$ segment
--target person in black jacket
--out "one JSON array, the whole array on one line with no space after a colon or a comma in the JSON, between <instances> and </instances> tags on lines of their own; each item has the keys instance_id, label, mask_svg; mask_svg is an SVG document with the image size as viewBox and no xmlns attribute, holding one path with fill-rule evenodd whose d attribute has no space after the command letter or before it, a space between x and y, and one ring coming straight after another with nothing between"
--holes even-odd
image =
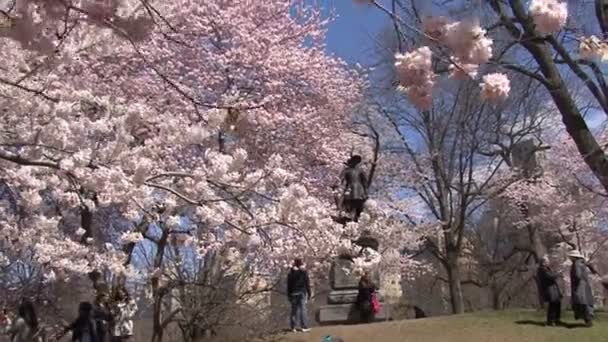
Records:
<instances>
[{"instance_id":1,"label":"person in black jacket","mask_svg":"<svg viewBox=\"0 0 608 342\"><path fill-rule=\"evenodd\" d=\"M310 282L308 274L301 259L295 259L287 278L287 292L289 300L291 304L290 327L292 331L296 331L296 323L300 322L301 331L309 331L307 324L307 310L306 306L307 300L310 300L311 295Z\"/></svg>"},{"instance_id":2,"label":"person in black jacket","mask_svg":"<svg viewBox=\"0 0 608 342\"><path fill-rule=\"evenodd\" d=\"M550 267L548 258L545 256L540 260L540 264L537 273L542 300L548 303L547 314L547 325L550 326L561 324L561 306L562 294L556 280L559 278L559 274L553 271Z\"/></svg>"},{"instance_id":3,"label":"person in black jacket","mask_svg":"<svg viewBox=\"0 0 608 342\"><path fill-rule=\"evenodd\" d=\"M93 316L93 305L88 302L80 302L78 316L70 325L66 327L62 333L55 337L56 340L60 340L68 331L72 331L72 342L103 342L97 331L97 325Z\"/></svg>"},{"instance_id":4,"label":"person in black jacket","mask_svg":"<svg viewBox=\"0 0 608 342\"><path fill-rule=\"evenodd\" d=\"M361 277L358 286L358 293L356 303L356 305L360 313L360 318L363 323L371 323L374 319L374 314L372 306L372 298L373 294L377 291L377 286L370 280L370 276L366 271Z\"/></svg>"}]
</instances>

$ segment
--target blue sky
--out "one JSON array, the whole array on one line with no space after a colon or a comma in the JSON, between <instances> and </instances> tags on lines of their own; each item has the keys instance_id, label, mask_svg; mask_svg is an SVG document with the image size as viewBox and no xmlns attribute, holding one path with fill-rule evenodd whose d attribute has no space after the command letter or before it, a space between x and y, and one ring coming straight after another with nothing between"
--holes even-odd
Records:
<instances>
[{"instance_id":1,"label":"blue sky","mask_svg":"<svg viewBox=\"0 0 608 342\"><path fill-rule=\"evenodd\" d=\"M336 20L330 25L327 37L327 48L333 53L350 63L358 62L365 65L367 53L373 46L373 37L386 25L387 19L385 15L376 9L365 5L357 5L351 0L323 0L322 2L325 7L335 9L338 16Z\"/></svg>"}]
</instances>

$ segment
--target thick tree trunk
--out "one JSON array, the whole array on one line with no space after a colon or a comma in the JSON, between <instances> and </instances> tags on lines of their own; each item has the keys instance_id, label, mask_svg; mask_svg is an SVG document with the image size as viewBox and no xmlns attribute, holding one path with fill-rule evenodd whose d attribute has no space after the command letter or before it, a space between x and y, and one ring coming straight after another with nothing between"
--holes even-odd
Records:
<instances>
[{"instance_id":1,"label":"thick tree trunk","mask_svg":"<svg viewBox=\"0 0 608 342\"><path fill-rule=\"evenodd\" d=\"M493 310L503 310L502 293L502 287L500 287L496 285L493 285L489 287L491 292L492 306Z\"/></svg>"},{"instance_id":2,"label":"thick tree trunk","mask_svg":"<svg viewBox=\"0 0 608 342\"><path fill-rule=\"evenodd\" d=\"M458 258L459 254L458 251L449 250L447 254L447 259L446 268L448 279L448 285L450 293L450 301L453 314L459 314L464 313L464 303L462 291L462 284L461 279L460 268L458 262Z\"/></svg>"}]
</instances>

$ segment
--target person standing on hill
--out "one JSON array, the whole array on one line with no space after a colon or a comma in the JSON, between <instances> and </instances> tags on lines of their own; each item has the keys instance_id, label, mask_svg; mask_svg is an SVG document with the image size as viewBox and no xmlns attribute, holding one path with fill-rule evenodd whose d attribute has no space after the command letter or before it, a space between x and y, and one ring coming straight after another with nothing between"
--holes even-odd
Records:
<instances>
[{"instance_id":1,"label":"person standing on hill","mask_svg":"<svg viewBox=\"0 0 608 342\"><path fill-rule=\"evenodd\" d=\"M571 278L571 294L572 308L574 312L575 319L583 319L589 328L593 325L592 321L594 316L593 311L594 299L590 285L587 267L584 260L584 256L577 250L573 250L568 255L572 261L570 276Z\"/></svg>"},{"instance_id":2,"label":"person standing on hill","mask_svg":"<svg viewBox=\"0 0 608 342\"><path fill-rule=\"evenodd\" d=\"M300 331L306 332L310 330L307 325L307 310L306 303L311 297L311 293L310 282L308 274L301 259L295 259L287 277L287 292L289 300L291 304L290 327L292 331L296 331L296 326L298 322L300 325Z\"/></svg>"},{"instance_id":3,"label":"person standing on hill","mask_svg":"<svg viewBox=\"0 0 608 342\"><path fill-rule=\"evenodd\" d=\"M547 320L546 322L547 326L555 326L561 324L561 301L563 297L557 282L559 274L553 271L549 265L549 258L545 256L540 260L540 264L537 273L542 300L548 303L547 314Z\"/></svg>"}]
</instances>

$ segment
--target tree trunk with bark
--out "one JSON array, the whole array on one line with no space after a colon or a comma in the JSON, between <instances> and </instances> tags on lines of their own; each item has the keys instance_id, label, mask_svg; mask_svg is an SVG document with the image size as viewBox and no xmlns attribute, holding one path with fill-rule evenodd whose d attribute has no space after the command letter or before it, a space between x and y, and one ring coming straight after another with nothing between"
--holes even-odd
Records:
<instances>
[{"instance_id":1,"label":"tree trunk with bark","mask_svg":"<svg viewBox=\"0 0 608 342\"><path fill-rule=\"evenodd\" d=\"M446 269L448 280L448 284L450 295L450 302L453 314L460 314L464 313L464 303L462 291L462 282L459 261L459 249L448 243L446 257Z\"/></svg>"}]
</instances>

